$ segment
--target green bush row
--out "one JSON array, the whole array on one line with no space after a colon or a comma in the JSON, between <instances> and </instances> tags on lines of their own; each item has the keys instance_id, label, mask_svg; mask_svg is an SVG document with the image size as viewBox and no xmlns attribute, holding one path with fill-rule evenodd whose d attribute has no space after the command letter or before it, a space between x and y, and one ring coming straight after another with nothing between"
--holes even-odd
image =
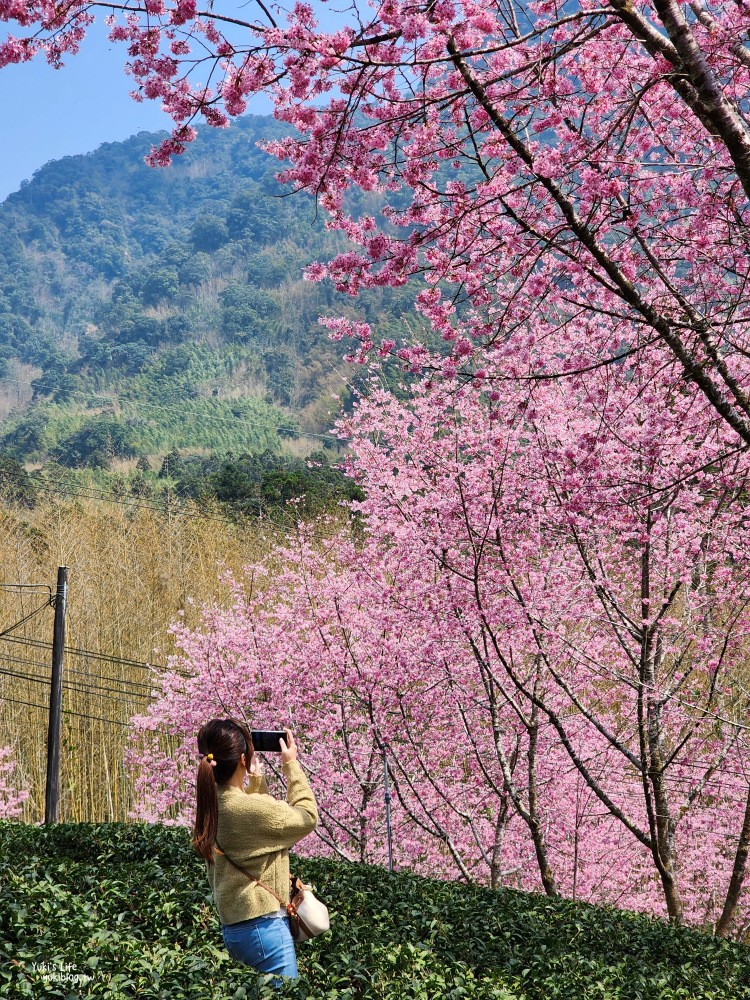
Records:
<instances>
[{"instance_id":1,"label":"green bush row","mask_svg":"<svg viewBox=\"0 0 750 1000\"><path fill-rule=\"evenodd\" d=\"M300 981L285 984L282 996L326 1000L360 997L387 1000L481 999L500 1000L737 1000L750 997L750 952L745 948L634 914L504 890L499 892L327 859L294 859L293 867L314 884L331 909L332 932L299 948ZM201 863L192 854L185 830L141 825L64 825L42 828L0 822L0 863L6 872L0 891L0 997L93 997L156 1000L235 1000L276 997L270 978L257 975L227 957Z\"/></svg>"}]
</instances>

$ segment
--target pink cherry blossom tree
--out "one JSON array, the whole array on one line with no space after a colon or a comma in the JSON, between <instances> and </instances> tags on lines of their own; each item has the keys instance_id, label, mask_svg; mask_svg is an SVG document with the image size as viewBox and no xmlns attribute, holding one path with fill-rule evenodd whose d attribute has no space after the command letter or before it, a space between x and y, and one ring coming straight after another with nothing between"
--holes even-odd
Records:
<instances>
[{"instance_id":1,"label":"pink cherry blossom tree","mask_svg":"<svg viewBox=\"0 0 750 1000\"><path fill-rule=\"evenodd\" d=\"M691 879L680 827L719 773L728 771L735 783L732 838L737 848L737 877L744 871L747 788L744 738L745 696L736 699L732 683L745 661L748 592L742 551L746 534L744 455L721 468L722 428L676 380L669 405L659 406L669 387L649 381L638 387L636 373L625 369L600 379L570 380L498 402L494 413L475 389L441 382L405 403L373 390L349 426L368 498L364 505L372 531L402 552L416 536L442 578L454 613L486 685L514 695L543 715L587 789L641 846L650 850L670 917L681 921L685 910L679 883ZM606 772L597 779L591 769L592 755L608 754ZM621 797L632 779L640 784L643 795ZM535 839L544 884L550 892L541 861L542 845Z\"/></svg>"},{"instance_id":2,"label":"pink cherry blossom tree","mask_svg":"<svg viewBox=\"0 0 750 1000\"><path fill-rule=\"evenodd\" d=\"M145 733L170 719L183 740L180 753L150 759L142 775L142 817L188 801L195 728L208 712L243 712L255 726L279 726L292 703L326 811L321 838L327 849L364 860L384 860L379 754L385 752L397 798L396 860L427 871L642 908L728 931L739 920L750 823L746 693L741 686L749 634L744 452L725 457L733 435L700 394L672 371L640 385L636 368L620 366L495 397L491 369L482 381L426 377L402 396L373 385L343 429L352 447L351 472L366 486L362 540L300 538L233 585L231 607L207 609L198 631L177 630L184 653L164 682L165 696L139 725Z\"/></svg>"}]
</instances>

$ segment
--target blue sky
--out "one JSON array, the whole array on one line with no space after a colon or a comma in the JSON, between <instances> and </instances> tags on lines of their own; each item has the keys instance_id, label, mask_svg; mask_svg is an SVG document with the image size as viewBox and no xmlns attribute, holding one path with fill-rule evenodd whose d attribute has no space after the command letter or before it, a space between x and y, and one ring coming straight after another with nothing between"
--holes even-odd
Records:
<instances>
[{"instance_id":1,"label":"blue sky","mask_svg":"<svg viewBox=\"0 0 750 1000\"><path fill-rule=\"evenodd\" d=\"M130 82L122 70L125 55L124 46L111 46L102 30L96 30L93 36L86 39L79 55L73 58L58 72L42 61L0 69L0 201L19 187L20 183L46 162L66 155L87 152L106 141L124 139L139 131L169 128L168 119L154 102L138 104L129 97Z\"/></svg>"},{"instance_id":2,"label":"blue sky","mask_svg":"<svg viewBox=\"0 0 750 1000\"><path fill-rule=\"evenodd\" d=\"M108 42L104 28L96 26L84 41L79 55L70 58L62 70L54 70L42 61L0 69L0 202L35 171L50 160L93 150L103 142L123 140L140 131L155 131L171 128L171 121L160 109L158 102L137 103L128 95L133 83L123 70L126 54L125 46ZM269 113L269 103L264 101L248 109L258 113Z\"/></svg>"},{"instance_id":3,"label":"blue sky","mask_svg":"<svg viewBox=\"0 0 750 1000\"><path fill-rule=\"evenodd\" d=\"M34 171L51 160L91 151L104 142L123 140L140 131L170 130L173 123L160 109L158 102L137 103L128 95L134 83L124 72L126 45L109 43L106 27L96 22L89 31L78 55L69 57L63 69L53 70L42 59L20 66L10 66L0 69L0 202L18 188L23 180L30 179ZM216 0L216 11L251 21L258 12L250 0ZM349 20L347 13L332 7L324 0L314 3L316 14L325 30L332 30ZM270 100L260 97L248 103L248 111L257 114L270 114ZM7 25L0 26L0 38L7 37ZM239 37L244 37L243 29L235 29Z\"/></svg>"}]
</instances>

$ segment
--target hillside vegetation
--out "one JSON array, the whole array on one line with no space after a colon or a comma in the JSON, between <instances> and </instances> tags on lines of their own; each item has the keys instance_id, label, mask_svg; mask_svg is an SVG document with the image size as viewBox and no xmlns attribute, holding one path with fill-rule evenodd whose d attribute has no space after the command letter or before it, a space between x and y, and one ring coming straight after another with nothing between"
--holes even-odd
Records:
<instances>
[{"instance_id":1,"label":"hillside vegetation","mask_svg":"<svg viewBox=\"0 0 750 1000\"><path fill-rule=\"evenodd\" d=\"M385 1000L655 1000L743 1000L750 997L750 953L746 948L625 912L505 890L500 892L322 859L295 858L292 867L317 885L331 912L332 932L299 948L300 981L286 984L282 995L300 1000L341 1000L358 997ZM92 997L152 1000L231 1000L275 997L270 981L228 959L202 865L190 850L186 830L136 825L34 827L5 823L0 824L0 858L8 873L0 893L0 991L4 996L44 998ZM64 973L80 978L63 982Z\"/></svg>"},{"instance_id":2,"label":"hillside vegetation","mask_svg":"<svg viewBox=\"0 0 750 1000\"><path fill-rule=\"evenodd\" d=\"M311 198L283 191L273 177L280 164L257 146L281 131L273 119L245 117L229 131L208 130L168 169L150 169L142 160L157 137L144 133L123 142L106 144L93 153L49 163L0 207L0 452L20 462L46 466L53 481L61 468L115 469L130 475L139 459L143 470L158 471L168 451L220 460L227 456L295 456L336 447L327 433L341 405L347 405L354 371L342 361L346 346L332 343L317 321L320 314L343 313L376 322L380 336L399 336L410 314L408 289L373 291L354 301L325 285L303 281L303 268L314 260L328 258L343 245L341 237L327 232Z\"/></svg>"}]
</instances>

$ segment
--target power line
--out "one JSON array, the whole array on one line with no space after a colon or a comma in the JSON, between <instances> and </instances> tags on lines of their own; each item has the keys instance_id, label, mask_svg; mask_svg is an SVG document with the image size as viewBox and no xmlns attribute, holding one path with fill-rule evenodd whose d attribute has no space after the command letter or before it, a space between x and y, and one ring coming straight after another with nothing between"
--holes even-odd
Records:
<instances>
[{"instance_id":1,"label":"power line","mask_svg":"<svg viewBox=\"0 0 750 1000\"><path fill-rule=\"evenodd\" d=\"M0 654L0 659L12 663L16 663L25 666L41 667L46 668L46 664L40 663L39 662L19 657L15 657L4 654Z\"/></svg>"},{"instance_id":2,"label":"power line","mask_svg":"<svg viewBox=\"0 0 750 1000\"><path fill-rule=\"evenodd\" d=\"M64 653L84 658L95 659L142 669L165 670L164 665L139 661L75 647L65 646ZM48 641L0 634L0 637L8 641L27 645L38 648L51 649L52 643Z\"/></svg>"},{"instance_id":3,"label":"power line","mask_svg":"<svg viewBox=\"0 0 750 1000\"><path fill-rule=\"evenodd\" d=\"M130 699L148 703L152 701L150 696L130 691L93 684L83 684L79 682L64 681L62 686L68 690L86 693L101 697L107 697L113 700ZM0 668L0 675L6 676L27 681L28 682L40 684L46 687L50 684L50 677L41 677L37 675L6 669Z\"/></svg>"},{"instance_id":4,"label":"power line","mask_svg":"<svg viewBox=\"0 0 750 1000\"><path fill-rule=\"evenodd\" d=\"M162 501L155 500L152 504L119 496L113 491L101 490L95 487L77 487L70 486L59 480L51 482L47 479L35 480L35 486L38 491L51 496L72 497L111 503L129 508L150 510L163 514L169 513L175 516L181 516L205 520L210 520L237 526L237 520L198 512L188 511L178 506L172 508L168 506L168 498ZM13 478L0 469L0 476L9 481Z\"/></svg>"},{"instance_id":5,"label":"power line","mask_svg":"<svg viewBox=\"0 0 750 1000\"><path fill-rule=\"evenodd\" d=\"M98 721L127 728L131 727L131 722L83 713L63 707L62 712L69 715L94 721ZM40 709L46 713L49 709L48 705L30 702L25 700L11 697L4 697L2 702L22 705ZM170 738L177 738L179 734L159 729L153 729L148 731Z\"/></svg>"},{"instance_id":6,"label":"power line","mask_svg":"<svg viewBox=\"0 0 750 1000\"><path fill-rule=\"evenodd\" d=\"M137 688L150 692L152 689L152 685L145 684L122 677L118 677L107 674L97 674L93 675L87 671L66 667L66 674L73 674L97 680L105 680L126 685L130 687ZM136 694L139 692L132 692Z\"/></svg>"},{"instance_id":7,"label":"power line","mask_svg":"<svg viewBox=\"0 0 750 1000\"><path fill-rule=\"evenodd\" d=\"M5 638L8 634L29 621L42 611L50 607L52 603L52 598L43 605L35 609L17 622L10 626L0 632L0 638Z\"/></svg>"},{"instance_id":8,"label":"power line","mask_svg":"<svg viewBox=\"0 0 750 1000\"><path fill-rule=\"evenodd\" d=\"M0 584L0 590L11 589L44 589L48 591L51 598L52 594L52 588L46 584L4 584Z\"/></svg>"},{"instance_id":9,"label":"power line","mask_svg":"<svg viewBox=\"0 0 750 1000\"><path fill-rule=\"evenodd\" d=\"M168 511L165 504L151 504L125 499L110 498L100 495L86 493L82 490L76 490L69 487L61 486L57 488L45 481L39 487L40 491L52 495L58 495L64 497L75 497L109 503L129 508L150 510L159 513L170 513L174 515L198 519L216 521L229 524L237 524L236 520L194 512L190 512L178 507Z\"/></svg>"},{"instance_id":10,"label":"power line","mask_svg":"<svg viewBox=\"0 0 750 1000\"><path fill-rule=\"evenodd\" d=\"M117 684L122 684L145 691L151 691L154 686L136 681L129 680L128 678L115 676L107 674L93 674L89 671L66 667L66 674L74 674L96 681L100 680L113 682ZM0 660L6 662L46 669L48 665L40 662L18 657L12 657L5 654L0 654ZM118 690L116 687L109 690ZM127 690L121 693L128 694ZM137 695L139 692L132 692Z\"/></svg>"},{"instance_id":11,"label":"power line","mask_svg":"<svg viewBox=\"0 0 750 1000\"><path fill-rule=\"evenodd\" d=\"M69 690L91 694L95 696L108 698L115 701L127 699L150 703L152 700L150 696L130 691L124 691L120 689L93 684L93 685L77 682L73 682L63 681L63 686Z\"/></svg>"},{"instance_id":12,"label":"power line","mask_svg":"<svg viewBox=\"0 0 750 1000\"><path fill-rule=\"evenodd\" d=\"M134 660L75 647L65 647L65 652L69 654L91 659L105 660L111 662L144 669L149 669L162 670L166 668L161 664L154 664L147 662Z\"/></svg>"},{"instance_id":13,"label":"power line","mask_svg":"<svg viewBox=\"0 0 750 1000\"><path fill-rule=\"evenodd\" d=\"M242 521L236 517L225 517L194 511L189 511L180 506L168 507L168 499L161 501L155 499L153 503L143 502L119 496L113 491L107 491L92 487L75 488L67 485L59 480L50 484L50 480L36 480L36 488L47 496L59 496L63 498L77 498L99 502L111 503L125 508L150 510L162 515L169 515L216 522L236 527L241 525ZM251 498L258 506L256 517L260 520L266 511L260 497ZM279 526L269 519L262 522L269 531ZM0 478L4 476L10 480L9 474L0 470ZM282 513L281 508L276 509Z\"/></svg>"},{"instance_id":14,"label":"power line","mask_svg":"<svg viewBox=\"0 0 750 1000\"><path fill-rule=\"evenodd\" d=\"M6 676L17 678L41 684L45 686L49 686L49 678L44 678L37 675L33 675L15 671L4 669L0 666L0 674Z\"/></svg>"},{"instance_id":15,"label":"power line","mask_svg":"<svg viewBox=\"0 0 750 1000\"><path fill-rule=\"evenodd\" d=\"M181 506L169 506L168 501L160 501L156 498L150 503L119 496L111 491L99 490L93 487L74 488L58 482L50 485L49 480L42 480L38 486L40 492L53 496L57 495L66 498L71 497L116 504L127 508L151 510L163 515L167 514L201 520L212 521L237 527L242 522L238 519L188 510ZM264 506L261 498L253 496L252 501L258 505L258 519L264 512ZM270 525L273 523L267 520L266 524Z\"/></svg>"},{"instance_id":16,"label":"power line","mask_svg":"<svg viewBox=\"0 0 750 1000\"><path fill-rule=\"evenodd\" d=\"M131 723L99 716L95 716L62 707L62 713L95 721L99 721L114 725L119 725L128 728ZM48 713L49 707L50 706L14 698L4 698L3 701L10 703L24 705L30 707L38 708ZM172 735L167 733L163 733L163 735ZM163 732L158 730L156 732Z\"/></svg>"},{"instance_id":17,"label":"power line","mask_svg":"<svg viewBox=\"0 0 750 1000\"><path fill-rule=\"evenodd\" d=\"M42 647L46 649L51 649L53 643L27 637L4 635L1 637L4 641L26 645L36 648Z\"/></svg>"},{"instance_id":18,"label":"power line","mask_svg":"<svg viewBox=\"0 0 750 1000\"><path fill-rule=\"evenodd\" d=\"M73 674L95 680L104 680L126 685L129 687L137 688L150 692L152 689L152 685L144 684L140 682L130 680L124 677L118 677L107 674L96 674L92 675L89 671L79 670L74 668L66 667L66 674ZM137 695L137 691L132 692Z\"/></svg>"},{"instance_id":19,"label":"power line","mask_svg":"<svg viewBox=\"0 0 750 1000\"><path fill-rule=\"evenodd\" d=\"M227 524L236 527L242 524L241 519L208 514L197 511L190 511L181 506L170 507L164 502L145 503L127 498L119 498L114 494L107 495L106 491L95 491L87 488L77 489L62 485L58 487L42 480L38 490L50 496L72 497L114 504L127 508L150 510L163 515L170 515ZM260 521L267 508L260 497L251 497L252 502L257 505L257 517ZM263 521L266 526L277 527L271 520ZM283 508L277 507L278 512L283 514Z\"/></svg>"},{"instance_id":20,"label":"power line","mask_svg":"<svg viewBox=\"0 0 750 1000\"><path fill-rule=\"evenodd\" d=\"M186 510L182 507L169 508L164 504L151 504L125 499L110 498L103 495L91 494L65 486L58 488L43 482L38 488L41 492L50 496L60 496L64 498L79 498L98 502L111 503L125 508L150 510L163 515L169 514L174 516L209 521L226 524L237 527L242 525L241 519L224 517ZM265 511L260 498L252 498L258 505L258 512L256 516L260 519ZM278 527L270 519L263 522L264 526L270 529ZM283 512L282 508L277 508L278 512Z\"/></svg>"}]
</instances>

